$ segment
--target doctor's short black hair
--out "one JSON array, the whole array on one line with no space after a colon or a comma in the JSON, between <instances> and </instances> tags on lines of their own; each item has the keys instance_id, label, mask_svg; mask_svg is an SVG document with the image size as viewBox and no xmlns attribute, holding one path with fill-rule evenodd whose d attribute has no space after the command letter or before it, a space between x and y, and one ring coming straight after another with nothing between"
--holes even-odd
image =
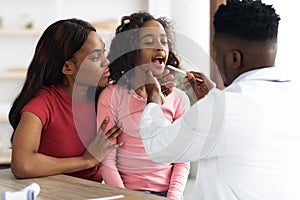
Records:
<instances>
[{"instance_id":1,"label":"doctor's short black hair","mask_svg":"<svg viewBox=\"0 0 300 200\"><path fill-rule=\"evenodd\" d=\"M214 21L215 35L220 33L235 37L242 39L256 41L263 41L268 40L277 39L278 28L280 17L276 12L272 5L268 5L263 3L259 0L256 1L252 0L227 0L226 5L221 5L215 14Z\"/></svg>"}]
</instances>

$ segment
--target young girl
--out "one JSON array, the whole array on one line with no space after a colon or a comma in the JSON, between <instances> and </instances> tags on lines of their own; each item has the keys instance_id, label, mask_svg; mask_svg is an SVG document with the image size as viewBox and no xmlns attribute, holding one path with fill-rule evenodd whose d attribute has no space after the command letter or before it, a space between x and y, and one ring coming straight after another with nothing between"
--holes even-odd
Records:
<instances>
[{"instance_id":1,"label":"young girl","mask_svg":"<svg viewBox=\"0 0 300 200\"><path fill-rule=\"evenodd\" d=\"M12 153L11 170L17 178L24 178L45 176L63 173L78 177L96 181L102 180L99 168L99 163L110 151L119 146L111 144L110 140L115 138L120 132L119 127L112 127L106 134L108 139L102 136L109 119L105 118L97 135L96 127L95 100L89 98L88 93L90 86L103 86L107 83L109 74L108 67L109 62L104 55L104 43L94 28L87 22L77 19L67 19L58 21L49 26L38 41L34 56L29 66L25 82L20 94L15 100L9 114L9 119L14 131L12 138ZM74 115L73 109L77 111Z\"/></svg>"},{"instance_id":2,"label":"young girl","mask_svg":"<svg viewBox=\"0 0 300 200\"><path fill-rule=\"evenodd\" d=\"M143 191L175 199L181 199L189 172L189 163L172 163L168 164L156 163L150 160L145 151L139 132L139 127L140 117L147 103L147 94L145 88L145 70L150 69L155 76L159 76L163 74L166 65L179 66L179 60L175 52L174 45L174 34L171 29L170 23L166 19L162 18L156 19L148 13L144 12L139 12L122 18L122 22L116 31L116 35L111 44L110 51L108 56L111 62L110 67L112 81L118 84L108 86L99 96L98 107L99 112L97 116L99 123L108 115L111 119L108 128L120 123L123 128L123 133L118 137L117 142L125 142L122 147L108 155L101 165L101 171L105 183L124 188ZM167 97L163 106L164 112L168 120L166 123L171 123L185 113L189 108L189 101L185 93L175 88Z\"/></svg>"}]
</instances>

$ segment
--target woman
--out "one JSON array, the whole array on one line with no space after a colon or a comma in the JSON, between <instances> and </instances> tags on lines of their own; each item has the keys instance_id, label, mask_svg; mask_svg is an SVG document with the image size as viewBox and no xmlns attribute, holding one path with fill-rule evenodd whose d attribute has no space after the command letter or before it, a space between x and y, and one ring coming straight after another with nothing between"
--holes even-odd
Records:
<instances>
[{"instance_id":1,"label":"woman","mask_svg":"<svg viewBox=\"0 0 300 200\"><path fill-rule=\"evenodd\" d=\"M117 84L108 86L99 96L98 107L98 122L101 122L106 116L110 116L109 128L117 124L121 124L123 128L123 133L118 137L117 142L124 142L124 145L107 156L101 165L101 171L105 183L119 187L142 191L168 197L174 199L181 199L189 172L189 163L164 164L152 162L146 154L139 132L140 124L139 126L140 117L147 103L147 94L145 88L146 81L145 70L149 68L156 77L166 74L165 65L172 65L178 68L180 63L174 48L174 34L168 21L163 18L156 19L148 13L144 12L139 12L131 15L123 17L121 25L116 29L116 35L111 44L110 51L108 56L111 62L110 67L112 80ZM171 123L185 113L189 108L189 101L184 92L174 88L174 91L169 94L165 99L163 107L165 114L168 119L165 123Z\"/></svg>"},{"instance_id":2,"label":"woman","mask_svg":"<svg viewBox=\"0 0 300 200\"><path fill-rule=\"evenodd\" d=\"M25 82L21 92L15 100L9 114L9 119L14 131L11 139L12 143L12 153L11 168L14 175L18 178L25 178L45 176L63 173L95 181L101 181L102 179L99 169L99 163L112 149L117 148L119 144L114 145L109 141L115 138L120 132L119 128L115 126L108 131L106 135L108 139L102 136L109 119L105 118L97 135L96 126L95 101L89 98L89 93L91 86L96 87L106 85L109 76L108 61L104 55L104 43L94 28L87 22L77 19L67 19L55 22L46 29L39 40L32 60L29 66ZM79 116L78 110L82 110Z\"/></svg>"}]
</instances>

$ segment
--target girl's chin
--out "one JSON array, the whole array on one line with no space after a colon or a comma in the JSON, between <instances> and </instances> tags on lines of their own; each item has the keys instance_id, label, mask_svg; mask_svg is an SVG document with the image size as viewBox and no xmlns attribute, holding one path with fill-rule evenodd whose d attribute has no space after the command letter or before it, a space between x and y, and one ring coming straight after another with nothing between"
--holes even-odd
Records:
<instances>
[{"instance_id":1,"label":"girl's chin","mask_svg":"<svg viewBox=\"0 0 300 200\"><path fill-rule=\"evenodd\" d=\"M164 69L164 66L158 66L160 67L156 66L153 66L149 69L151 70L153 75L155 76L159 76L163 73Z\"/></svg>"},{"instance_id":2,"label":"girl's chin","mask_svg":"<svg viewBox=\"0 0 300 200\"><path fill-rule=\"evenodd\" d=\"M163 70L152 70L153 77L154 76L160 76L163 72Z\"/></svg>"}]
</instances>

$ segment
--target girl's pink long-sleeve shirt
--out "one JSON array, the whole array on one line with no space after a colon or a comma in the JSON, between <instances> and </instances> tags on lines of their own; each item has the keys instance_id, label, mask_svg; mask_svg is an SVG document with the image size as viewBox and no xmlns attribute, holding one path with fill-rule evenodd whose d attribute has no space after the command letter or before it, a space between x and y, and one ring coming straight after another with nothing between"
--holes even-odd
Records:
<instances>
[{"instance_id":1,"label":"girl's pink long-sleeve shirt","mask_svg":"<svg viewBox=\"0 0 300 200\"><path fill-rule=\"evenodd\" d=\"M172 164L158 163L151 161L145 151L143 143L139 133L139 128L140 118L148 100L136 94L134 90L129 90L126 86L116 85L109 85L101 94L98 101L98 128L106 116L110 117L110 121L106 129L107 131L116 124L122 125L123 131L116 140L125 143L119 148L108 155L103 161L100 168L105 183L119 187L137 190L149 190L159 192L167 191L168 198L178 199L183 193L189 172L190 163L176 163ZM189 100L185 93L175 88L173 92L167 97L165 102L162 107L167 119L167 123L171 123L175 120L180 117L189 109L190 105Z\"/></svg>"}]
</instances>

